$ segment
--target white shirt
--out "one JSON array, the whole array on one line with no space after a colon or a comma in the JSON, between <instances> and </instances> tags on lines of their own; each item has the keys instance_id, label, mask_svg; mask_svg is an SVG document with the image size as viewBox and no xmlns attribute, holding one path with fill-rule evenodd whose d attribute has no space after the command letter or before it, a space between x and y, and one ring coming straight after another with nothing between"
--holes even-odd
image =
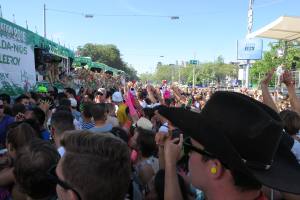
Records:
<instances>
[{"instance_id":1,"label":"white shirt","mask_svg":"<svg viewBox=\"0 0 300 200\"><path fill-rule=\"evenodd\" d=\"M300 164L300 142L299 142L296 140L294 140L294 144L291 150L294 154L296 158L297 159L299 164Z\"/></svg>"},{"instance_id":2,"label":"white shirt","mask_svg":"<svg viewBox=\"0 0 300 200\"><path fill-rule=\"evenodd\" d=\"M64 155L65 151L64 147L60 146L57 150L61 157Z\"/></svg>"},{"instance_id":3,"label":"white shirt","mask_svg":"<svg viewBox=\"0 0 300 200\"><path fill-rule=\"evenodd\" d=\"M277 76L281 76L282 72L283 74L283 69L281 65L277 67L276 72Z\"/></svg>"}]
</instances>

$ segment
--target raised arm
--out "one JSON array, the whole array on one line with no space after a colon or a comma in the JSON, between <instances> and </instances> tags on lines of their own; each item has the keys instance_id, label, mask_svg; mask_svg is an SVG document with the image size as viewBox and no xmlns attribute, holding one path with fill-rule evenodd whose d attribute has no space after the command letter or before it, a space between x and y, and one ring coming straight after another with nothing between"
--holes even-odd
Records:
<instances>
[{"instance_id":1,"label":"raised arm","mask_svg":"<svg viewBox=\"0 0 300 200\"><path fill-rule=\"evenodd\" d=\"M292 78L292 75L290 71L286 70L283 75L282 80L283 78L282 82L286 85L288 92L291 105L293 110L299 114L300 114L300 102L296 94L296 92L294 82Z\"/></svg>"},{"instance_id":2,"label":"raised arm","mask_svg":"<svg viewBox=\"0 0 300 200\"><path fill-rule=\"evenodd\" d=\"M273 69L269 71L261 82L260 85L262 90L263 102L263 103L267 105L277 112L278 112L278 109L273 100L270 94L268 87L272 77L275 71L275 68L273 68Z\"/></svg>"},{"instance_id":3,"label":"raised arm","mask_svg":"<svg viewBox=\"0 0 300 200\"><path fill-rule=\"evenodd\" d=\"M165 144L165 184L164 199L168 200L170 199L183 200L183 199L180 188L179 183L176 167L176 163L178 159L179 159L183 141L183 136L181 133L180 137L172 140L168 140ZM176 143L179 141L178 145Z\"/></svg>"},{"instance_id":4,"label":"raised arm","mask_svg":"<svg viewBox=\"0 0 300 200\"><path fill-rule=\"evenodd\" d=\"M179 101L181 102L179 103L186 103L186 98L182 95L181 94L179 90L176 86L172 86L171 88L173 91L175 98Z\"/></svg>"},{"instance_id":5,"label":"raised arm","mask_svg":"<svg viewBox=\"0 0 300 200\"><path fill-rule=\"evenodd\" d=\"M157 100L154 95L154 90L155 90L153 86L151 85L147 85L146 90L147 88L147 92L149 96L150 101L153 103L157 103Z\"/></svg>"}]
</instances>

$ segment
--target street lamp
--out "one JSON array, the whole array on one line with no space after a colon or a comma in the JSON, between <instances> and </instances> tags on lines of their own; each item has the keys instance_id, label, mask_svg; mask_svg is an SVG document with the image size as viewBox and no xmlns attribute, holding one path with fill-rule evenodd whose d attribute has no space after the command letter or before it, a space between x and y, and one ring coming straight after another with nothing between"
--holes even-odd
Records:
<instances>
[{"instance_id":1,"label":"street lamp","mask_svg":"<svg viewBox=\"0 0 300 200\"><path fill-rule=\"evenodd\" d=\"M63 12L71 14L81 15L85 17L86 18L94 18L94 15L92 14L87 14L76 12L62 10L52 9L46 8L46 4L44 4L44 35L45 39L47 35L46 28L46 11L49 10L55 11L58 12Z\"/></svg>"},{"instance_id":2,"label":"street lamp","mask_svg":"<svg viewBox=\"0 0 300 200\"><path fill-rule=\"evenodd\" d=\"M170 16L171 20L178 20L179 18L179 16L171 16L171 18Z\"/></svg>"},{"instance_id":3,"label":"street lamp","mask_svg":"<svg viewBox=\"0 0 300 200\"><path fill-rule=\"evenodd\" d=\"M92 14L85 14L84 17L87 18L93 18L95 16Z\"/></svg>"},{"instance_id":4,"label":"street lamp","mask_svg":"<svg viewBox=\"0 0 300 200\"><path fill-rule=\"evenodd\" d=\"M63 10L56 9L52 9L46 8L46 4L44 4L44 37L46 37L46 10L51 10L53 11L66 13L76 15L81 15L85 17L86 18L93 18L98 16L107 17L157 17L168 18L172 20L179 20L180 18L179 16L175 16L157 15L124 15L106 14L86 14L78 12Z\"/></svg>"}]
</instances>

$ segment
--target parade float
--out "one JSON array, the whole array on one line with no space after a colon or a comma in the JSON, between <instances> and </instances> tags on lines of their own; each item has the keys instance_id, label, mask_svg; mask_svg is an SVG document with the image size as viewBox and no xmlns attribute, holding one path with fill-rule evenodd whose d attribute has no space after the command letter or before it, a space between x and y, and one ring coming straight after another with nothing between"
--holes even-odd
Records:
<instances>
[{"instance_id":1,"label":"parade float","mask_svg":"<svg viewBox=\"0 0 300 200\"><path fill-rule=\"evenodd\" d=\"M115 76L123 71L117 70L102 63L93 62L90 57L76 57L73 51L65 47L16 24L2 18L0 18L0 93L5 93L14 96L30 91L34 90L41 85L48 87L54 86L58 88L63 88L67 86L80 86L81 82L96 82L94 85L100 80L93 80L95 78L105 77L98 75L101 73L108 71L112 72ZM92 78L92 81L86 79Z\"/></svg>"}]
</instances>

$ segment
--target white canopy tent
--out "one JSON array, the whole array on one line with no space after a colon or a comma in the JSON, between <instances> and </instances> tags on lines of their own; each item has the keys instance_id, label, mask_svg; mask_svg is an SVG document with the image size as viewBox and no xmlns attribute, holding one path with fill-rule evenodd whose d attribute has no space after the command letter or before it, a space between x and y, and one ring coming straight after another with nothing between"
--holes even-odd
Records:
<instances>
[{"instance_id":1,"label":"white canopy tent","mask_svg":"<svg viewBox=\"0 0 300 200\"><path fill-rule=\"evenodd\" d=\"M294 16L282 16L278 18L278 19L262 28L248 35L247 38L251 38L258 37L274 39L290 41L296 41L300 42L300 17Z\"/></svg>"}]
</instances>

